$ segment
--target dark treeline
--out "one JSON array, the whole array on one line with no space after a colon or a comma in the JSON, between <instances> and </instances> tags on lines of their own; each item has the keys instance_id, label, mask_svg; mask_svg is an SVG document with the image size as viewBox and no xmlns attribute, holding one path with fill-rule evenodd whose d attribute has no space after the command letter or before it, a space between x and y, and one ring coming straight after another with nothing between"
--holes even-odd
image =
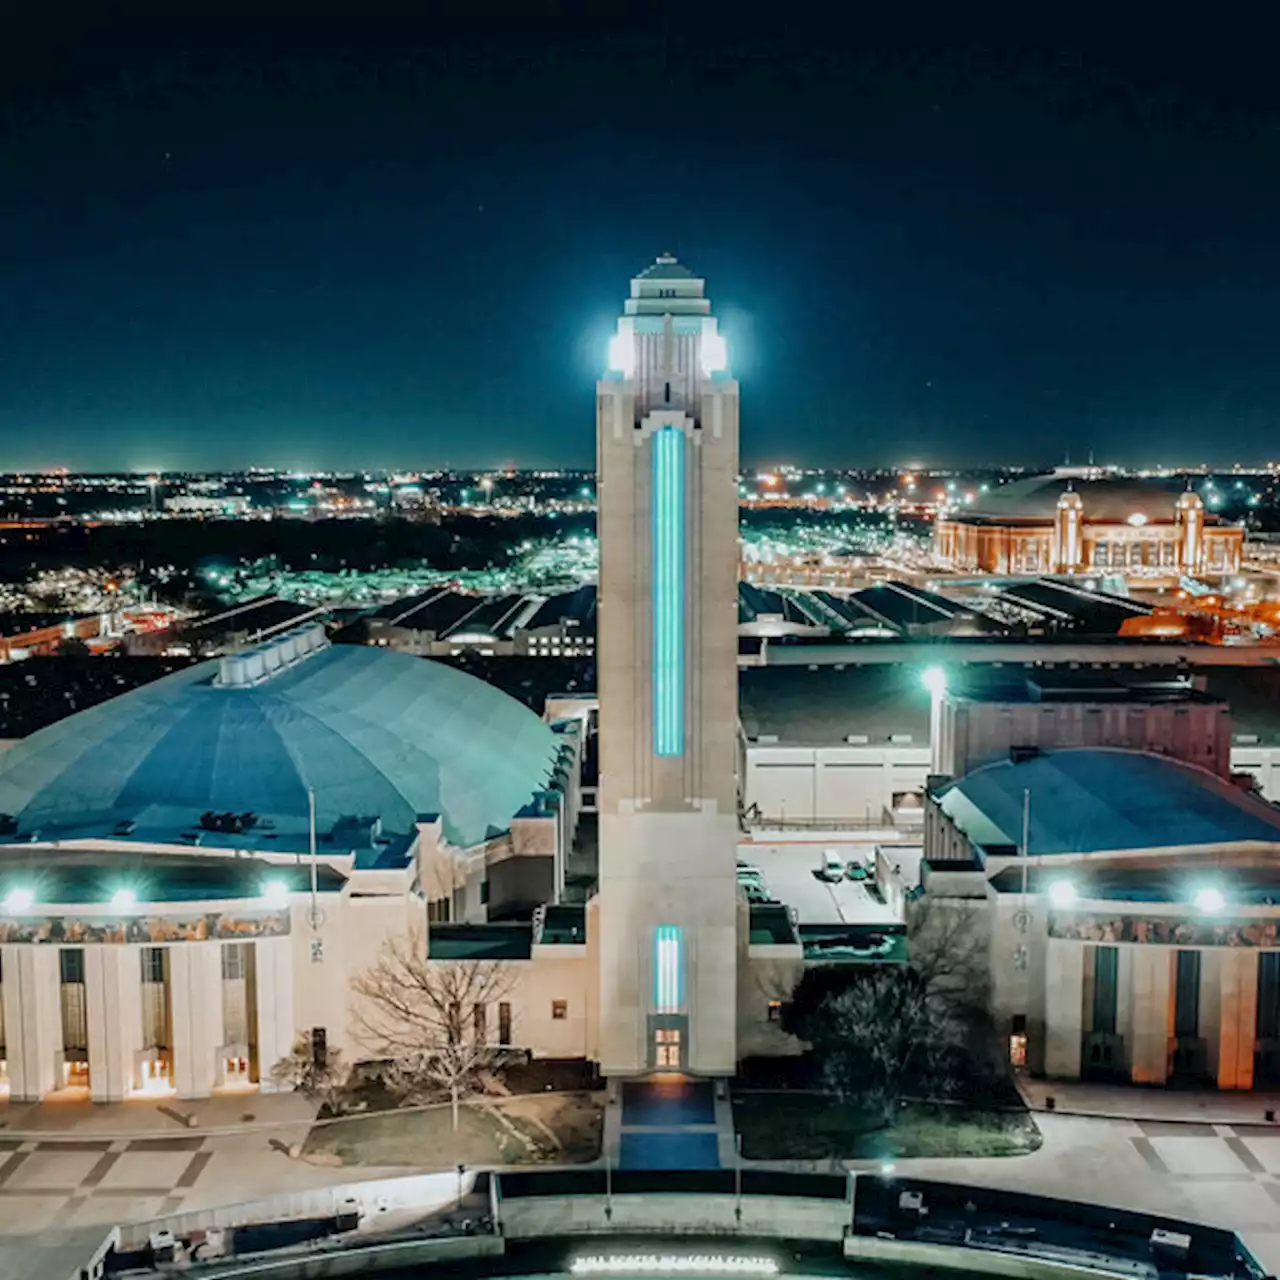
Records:
<instances>
[{"instance_id":1,"label":"dark treeline","mask_svg":"<svg viewBox=\"0 0 1280 1280\"><path fill-rule=\"evenodd\" d=\"M186 575L210 564L239 565L272 558L284 569L364 570L425 565L439 569L499 567L511 561L523 541L594 532L594 515L554 517L530 515L509 518L462 516L447 517L439 524L401 520L290 520L256 521L216 520L166 521L89 528L69 526L22 532L22 540L0 547L0 572L10 581L24 581L32 571L56 567L157 569L164 566Z\"/></svg>"}]
</instances>

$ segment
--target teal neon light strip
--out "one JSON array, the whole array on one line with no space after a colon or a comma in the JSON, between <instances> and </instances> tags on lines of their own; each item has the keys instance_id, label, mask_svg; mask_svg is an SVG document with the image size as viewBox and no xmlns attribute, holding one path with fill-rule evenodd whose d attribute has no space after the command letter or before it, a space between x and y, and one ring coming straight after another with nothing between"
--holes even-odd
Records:
<instances>
[{"instance_id":1,"label":"teal neon light strip","mask_svg":"<svg viewBox=\"0 0 1280 1280\"><path fill-rule=\"evenodd\" d=\"M653 732L654 754L665 757L681 756L684 746L684 708L685 602L684 595L685 527L684 485L685 435L679 428L663 427L652 438L652 502Z\"/></svg>"},{"instance_id":2,"label":"teal neon light strip","mask_svg":"<svg viewBox=\"0 0 1280 1280\"><path fill-rule=\"evenodd\" d=\"M682 957L682 930L677 926L664 925L657 927L655 933L654 978L655 991L654 1006L657 1013L680 1013L683 1002Z\"/></svg>"}]
</instances>

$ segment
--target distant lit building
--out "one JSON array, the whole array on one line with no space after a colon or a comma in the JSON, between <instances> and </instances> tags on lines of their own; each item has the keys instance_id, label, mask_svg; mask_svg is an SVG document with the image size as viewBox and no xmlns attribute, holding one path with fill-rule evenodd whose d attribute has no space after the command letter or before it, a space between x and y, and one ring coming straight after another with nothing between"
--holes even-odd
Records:
<instances>
[{"instance_id":1,"label":"distant lit building","mask_svg":"<svg viewBox=\"0 0 1280 1280\"><path fill-rule=\"evenodd\" d=\"M935 527L935 550L953 571L1002 575L1108 572L1134 578L1220 577L1240 572L1245 532L1207 511L1199 494L1190 489L1180 493L1157 482L1128 479L1091 478L1091 472L1078 477L1062 469L1051 474L1013 482L984 495L978 504L940 516Z\"/></svg>"},{"instance_id":2,"label":"distant lit building","mask_svg":"<svg viewBox=\"0 0 1280 1280\"><path fill-rule=\"evenodd\" d=\"M178 515L206 516L232 518L244 516L251 508L251 499L244 495L219 495L187 493L164 498L164 507L167 512Z\"/></svg>"},{"instance_id":3,"label":"distant lit building","mask_svg":"<svg viewBox=\"0 0 1280 1280\"><path fill-rule=\"evenodd\" d=\"M443 588L431 590L389 603L372 612L364 622L369 644L423 656L446 657L469 653L492 656L581 657L594 653L595 635L596 587L589 584L568 592L547 596L535 593L473 594Z\"/></svg>"}]
</instances>

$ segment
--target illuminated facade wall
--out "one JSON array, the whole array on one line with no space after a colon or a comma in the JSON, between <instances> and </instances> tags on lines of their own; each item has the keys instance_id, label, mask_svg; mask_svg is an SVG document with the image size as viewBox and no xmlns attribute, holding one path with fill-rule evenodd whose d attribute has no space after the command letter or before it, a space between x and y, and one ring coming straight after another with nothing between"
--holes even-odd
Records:
<instances>
[{"instance_id":1,"label":"illuminated facade wall","mask_svg":"<svg viewBox=\"0 0 1280 1280\"><path fill-rule=\"evenodd\" d=\"M726 352L700 281L673 259L663 258L634 280L610 350L611 373L598 383L597 408L600 562L597 644L600 709L600 1062L607 1075L626 1075L675 1066L705 1074L726 1074L736 1069L737 841L737 520L738 386L725 372ZM660 976L674 949L679 964L680 1008L659 1007Z\"/></svg>"},{"instance_id":2,"label":"illuminated facade wall","mask_svg":"<svg viewBox=\"0 0 1280 1280\"><path fill-rule=\"evenodd\" d=\"M654 1000L656 1013L662 1015L680 1014L683 1008L682 938L679 926L661 925L655 930L655 989Z\"/></svg>"},{"instance_id":3,"label":"illuminated facade wall","mask_svg":"<svg viewBox=\"0 0 1280 1280\"><path fill-rule=\"evenodd\" d=\"M935 527L935 550L952 570L1007 575L1106 570L1117 570L1136 577L1178 576L1183 574L1219 576L1239 573L1245 536L1239 527L1206 525L1202 516L1183 522L1151 520L1139 526L1123 522L1089 521L1087 509L1079 518L1079 536L1064 544L1060 519L983 521L966 518L939 519ZM1065 552L1079 547L1074 564L1065 559Z\"/></svg>"},{"instance_id":4,"label":"illuminated facade wall","mask_svg":"<svg viewBox=\"0 0 1280 1280\"><path fill-rule=\"evenodd\" d=\"M661 757L680 756L684 743L685 653L685 531L684 486L685 434L674 427L664 427L655 434L652 444L652 610L653 614L652 683L654 752Z\"/></svg>"}]
</instances>

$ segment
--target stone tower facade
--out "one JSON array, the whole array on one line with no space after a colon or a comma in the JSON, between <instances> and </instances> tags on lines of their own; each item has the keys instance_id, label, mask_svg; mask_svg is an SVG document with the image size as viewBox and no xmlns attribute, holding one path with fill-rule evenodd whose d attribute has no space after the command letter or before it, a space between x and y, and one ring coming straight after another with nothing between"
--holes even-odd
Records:
<instances>
[{"instance_id":1,"label":"stone tower facade","mask_svg":"<svg viewBox=\"0 0 1280 1280\"><path fill-rule=\"evenodd\" d=\"M727 355L700 278L666 254L635 278L610 348L610 370L597 386L600 571L597 656L600 703L600 943L601 1065L607 1075L633 1075L663 1069L713 1075L732 1073L736 1066L737 896L737 563L738 385L728 374Z\"/></svg>"}]
</instances>

